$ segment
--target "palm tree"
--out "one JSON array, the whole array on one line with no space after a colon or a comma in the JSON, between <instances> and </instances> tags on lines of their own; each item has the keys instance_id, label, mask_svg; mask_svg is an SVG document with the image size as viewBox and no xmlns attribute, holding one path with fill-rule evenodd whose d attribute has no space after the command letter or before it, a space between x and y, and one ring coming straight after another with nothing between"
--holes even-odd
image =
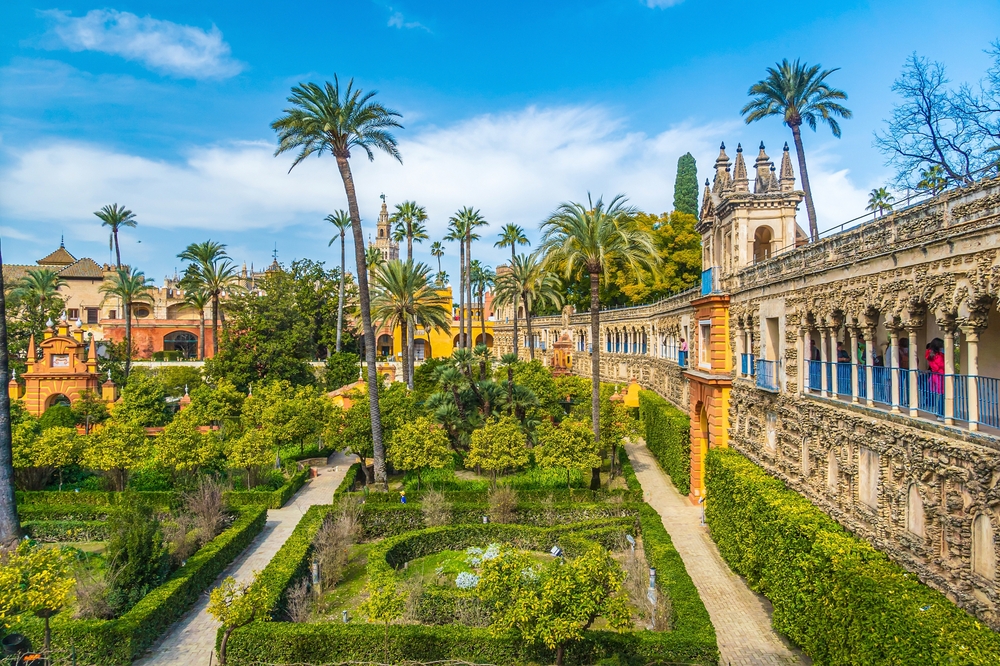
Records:
<instances>
[{"instance_id":1,"label":"palm tree","mask_svg":"<svg viewBox=\"0 0 1000 666\"><path fill-rule=\"evenodd\" d=\"M557 307L562 303L561 285L555 275L548 269L542 259L541 253L536 251L530 255L523 254L516 256L511 269L497 279L494 302L505 305L512 303L517 298L523 304L526 322L526 338L529 342L529 356L533 361L535 348L531 323L531 313L533 308L542 303L547 302Z\"/></svg>"},{"instance_id":2,"label":"palm tree","mask_svg":"<svg viewBox=\"0 0 1000 666\"><path fill-rule=\"evenodd\" d=\"M588 203L565 202L542 224L541 249L548 265L561 269L567 279L573 279L581 272L588 274L590 279L590 314L591 322L592 426L596 443L600 443L599 416L600 363L599 326L600 307L599 288L602 274L606 282L611 272L608 268L614 264L628 264L633 267L653 267L659 258L649 233L638 229L634 221L635 209L626 205L624 195L617 195L606 205L600 197L595 203L588 194ZM592 473L591 488L598 489L600 485L600 468L593 468Z\"/></svg>"},{"instance_id":3,"label":"palm tree","mask_svg":"<svg viewBox=\"0 0 1000 666\"><path fill-rule=\"evenodd\" d=\"M407 261L394 260L384 263L374 274L375 295L372 300L372 318L381 325L394 329L399 326L404 345L410 331L418 324L428 328L449 329L450 309L448 299L440 295L431 285L429 280L430 268L424 264ZM403 375L408 387L412 389L412 367L410 363L411 355L409 349L403 349Z\"/></svg>"},{"instance_id":4,"label":"palm tree","mask_svg":"<svg viewBox=\"0 0 1000 666\"><path fill-rule=\"evenodd\" d=\"M220 301L222 293L237 286L237 276L236 269L225 250L227 245L209 240L201 243L193 243L176 256L190 262L182 282L186 289L199 289L206 292L211 297L212 307L213 357L218 354L219 340L219 318L224 323L224 314L221 310Z\"/></svg>"},{"instance_id":5,"label":"palm tree","mask_svg":"<svg viewBox=\"0 0 1000 666\"><path fill-rule=\"evenodd\" d=\"M445 252L443 244L439 241L436 241L431 244L430 251L431 255L437 259L438 267L438 274L441 274L443 272L441 266L441 258Z\"/></svg>"},{"instance_id":6,"label":"palm tree","mask_svg":"<svg viewBox=\"0 0 1000 666\"><path fill-rule=\"evenodd\" d=\"M456 216L452 216L449 220L449 232L444 239L448 241L459 241L460 254L459 295L459 320L458 347L464 346L464 331L465 291L464 287L465 273L465 245L464 241L465 233L462 220Z\"/></svg>"},{"instance_id":7,"label":"palm tree","mask_svg":"<svg viewBox=\"0 0 1000 666\"><path fill-rule=\"evenodd\" d=\"M921 171L920 175L921 179L917 184L917 189L921 189L928 190L935 195L942 191L947 184L947 180L943 168L939 165L931 165L928 169Z\"/></svg>"},{"instance_id":8,"label":"palm tree","mask_svg":"<svg viewBox=\"0 0 1000 666\"><path fill-rule=\"evenodd\" d=\"M13 463L10 400L8 391L2 391L0 397L0 549L6 549L14 546L22 536L22 532L16 505ZM6 308L2 257L0 255L0 382L9 382L9 364Z\"/></svg>"},{"instance_id":9,"label":"palm tree","mask_svg":"<svg viewBox=\"0 0 1000 666\"><path fill-rule=\"evenodd\" d=\"M791 129L796 150L809 220L811 240L815 243L819 237L817 220L807 170L800 129L804 121L815 132L818 118L828 124L834 136L840 138L841 131L835 116L849 120L853 113L835 100L847 100L847 94L828 85L824 80L838 69L820 71L820 65L809 66L797 60L793 63L785 60L767 69L768 77L756 83L749 89L748 94L752 99L740 112L746 116L746 124L771 116L782 116L784 123Z\"/></svg>"},{"instance_id":10,"label":"palm tree","mask_svg":"<svg viewBox=\"0 0 1000 666\"><path fill-rule=\"evenodd\" d=\"M364 238L353 177L349 163L352 148L363 151L372 162L374 158L373 149L382 151L402 162L392 129L402 127L397 120L402 115L372 100L376 92L363 93L360 89L353 89L353 78L342 92L336 75L333 83L328 82L323 86L311 83L293 87L288 101L292 105L271 126L279 135L279 145L275 156L295 148L299 151L289 171L309 156L330 152L336 160L344 186L351 218L358 277L359 298L365 346L376 483L387 491L386 459L378 397L378 379L375 357L376 348L371 316L371 303L365 257Z\"/></svg>"},{"instance_id":11,"label":"palm tree","mask_svg":"<svg viewBox=\"0 0 1000 666\"><path fill-rule=\"evenodd\" d=\"M396 211L390 220L395 224L391 239L398 243L405 238L407 245L407 260L412 260L413 241L421 242L429 238L426 231L426 227L424 223L427 219L426 209L413 201L406 201L401 204L397 204ZM409 385L412 390L412 371L415 361L414 326L408 329L408 337L406 341L406 351L410 355L409 364L411 375Z\"/></svg>"},{"instance_id":12,"label":"palm tree","mask_svg":"<svg viewBox=\"0 0 1000 666\"><path fill-rule=\"evenodd\" d=\"M894 196L884 187L871 189L868 205L865 209L873 212L873 221L877 215L881 216L887 211L893 211Z\"/></svg>"},{"instance_id":13,"label":"palm tree","mask_svg":"<svg viewBox=\"0 0 1000 666\"><path fill-rule=\"evenodd\" d=\"M202 288L196 288L185 290L184 299L185 303L198 310L199 316L199 343L198 360L204 360L205 356L205 309L212 301L211 295Z\"/></svg>"},{"instance_id":14,"label":"palm tree","mask_svg":"<svg viewBox=\"0 0 1000 666\"><path fill-rule=\"evenodd\" d=\"M495 247L501 248L506 247L511 247L511 260L510 265L513 266L516 254L516 245L528 245L529 241L522 227L512 223L508 223L502 228L499 236L499 240L495 243ZM513 329L513 345L515 358L518 354L518 330L517 326L518 314L518 303L517 294L515 293L512 305L514 314Z\"/></svg>"},{"instance_id":15,"label":"palm tree","mask_svg":"<svg viewBox=\"0 0 1000 666\"><path fill-rule=\"evenodd\" d=\"M479 260L473 260L471 263L471 281L474 287L477 297L480 314L481 332L482 343L484 346L486 342L485 315L485 292L495 284L496 276L495 272L488 266L483 266Z\"/></svg>"},{"instance_id":16,"label":"palm tree","mask_svg":"<svg viewBox=\"0 0 1000 666\"><path fill-rule=\"evenodd\" d=\"M137 222L133 212L115 203L110 205L106 205L99 211L94 212L95 216L102 220L102 226L108 226L111 230L111 234L109 238L109 249L113 245L116 256L116 268L121 268L121 263L119 241L118 236L119 230L123 227L136 228Z\"/></svg>"},{"instance_id":17,"label":"palm tree","mask_svg":"<svg viewBox=\"0 0 1000 666\"><path fill-rule=\"evenodd\" d=\"M474 233L474 229L487 223L478 210L465 206L449 219L449 228L450 232L445 240L458 240L460 244L460 343L460 347L471 347L472 325L472 287L470 279L471 247L471 241L479 239L479 235ZM464 306L468 302L468 309Z\"/></svg>"},{"instance_id":18,"label":"palm tree","mask_svg":"<svg viewBox=\"0 0 1000 666\"><path fill-rule=\"evenodd\" d=\"M125 331L126 353L124 374L127 381L130 372L132 351L132 304L137 303L152 303L152 297L150 293L152 286L145 277L143 272L132 268L118 268L99 289L105 295L105 299L111 297L116 297L122 302L125 322Z\"/></svg>"},{"instance_id":19,"label":"palm tree","mask_svg":"<svg viewBox=\"0 0 1000 666\"><path fill-rule=\"evenodd\" d=\"M30 307L37 308L38 323L44 322L52 308L53 302L59 295L58 290L67 283L56 271L45 268L30 269L15 285L11 292L11 296L17 298Z\"/></svg>"},{"instance_id":20,"label":"palm tree","mask_svg":"<svg viewBox=\"0 0 1000 666\"><path fill-rule=\"evenodd\" d=\"M375 272L379 268L386 263L385 259L381 251L373 245L369 245L365 250L365 264L368 274L369 279L373 281Z\"/></svg>"},{"instance_id":21,"label":"palm tree","mask_svg":"<svg viewBox=\"0 0 1000 666\"><path fill-rule=\"evenodd\" d=\"M444 271L439 271L435 276L435 285L440 288L444 287L448 283L449 277L448 273Z\"/></svg>"},{"instance_id":22,"label":"palm tree","mask_svg":"<svg viewBox=\"0 0 1000 666\"><path fill-rule=\"evenodd\" d=\"M341 248L340 278L339 285L337 330L336 339L336 352L340 354L342 347L342 336L346 273L345 231L352 225L349 213L341 209L326 217L325 220L330 222L338 229ZM336 236L329 241L328 246L332 245L337 238Z\"/></svg>"}]
</instances>

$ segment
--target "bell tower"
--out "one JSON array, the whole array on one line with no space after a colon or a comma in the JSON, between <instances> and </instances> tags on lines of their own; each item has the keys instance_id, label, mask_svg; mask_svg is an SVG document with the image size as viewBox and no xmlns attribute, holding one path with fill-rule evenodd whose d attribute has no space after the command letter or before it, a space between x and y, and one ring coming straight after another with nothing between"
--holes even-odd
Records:
<instances>
[{"instance_id":1,"label":"bell tower","mask_svg":"<svg viewBox=\"0 0 1000 666\"><path fill-rule=\"evenodd\" d=\"M377 234L374 246L379 249L385 261L399 260L399 245L397 241L392 240L392 226L387 208L385 195L381 194L382 201L381 208L377 224Z\"/></svg>"}]
</instances>

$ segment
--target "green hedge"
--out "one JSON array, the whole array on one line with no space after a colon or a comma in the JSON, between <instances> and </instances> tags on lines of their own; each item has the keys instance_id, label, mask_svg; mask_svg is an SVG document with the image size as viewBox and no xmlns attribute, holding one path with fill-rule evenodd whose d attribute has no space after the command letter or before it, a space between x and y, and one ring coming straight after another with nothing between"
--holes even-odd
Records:
<instances>
[{"instance_id":1,"label":"green hedge","mask_svg":"<svg viewBox=\"0 0 1000 666\"><path fill-rule=\"evenodd\" d=\"M272 491L257 491L253 490L241 491L229 491L225 493L225 499L228 505L233 508L252 506L261 506L271 509L279 509L304 485L311 471L307 468L293 474L280 488Z\"/></svg>"},{"instance_id":2,"label":"green hedge","mask_svg":"<svg viewBox=\"0 0 1000 666\"><path fill-rule=\"evenodd\" d=\"M351 491L352 488L359 474L361 474L361 464L356 462L349 467L342 481L335 490L333 496L335 502L341 496Z\"/></svg>"},{"instance_id":3,"label":"green hedge","mask_svg":"<svg viewBox=\"0 0 1000 666\"><path fill-rule=\"evenodd\" d=\"M630 495L634 497L634 501L642 501L642 489L624 447L619 448L619 462L622 476L625 480Z\"/></svg>"},{"instance_id":4,"label":"green hedge","mask_svg":"<svg viewBox=\"0 0 1000 666\"><path fill-rule=\"evenodd\" d=\"M51 622L53 647L57 649L74 649L77 659L94 666L126 666L141 655L170 626L185 613L212 584L218 576L251 542L264 526L266 518L266 508L251 507L243 511L230 527L198 551L164 583L150 592L127 613L114 620L73 620L65 613L56 616ZM14 626L11 630L27 635L34 645L42 645L43 622L36 618L29 618Z\"/></svg>"},{"instance_id":5,"label":"green hedge","mask_svg":"<svg viewBox=\"0 0 1000 666\"><path fill-rule=\"evenodd\" d=\"M594 503L619 498L625 501L642 501L641 492L634 489L602 490L595 491L577 488L569 489L564 488L552 490L516 490L518 500L524 502L541 502L551 497L557 503L573 502ZM485 502L488 491L479 490L453 490L441 492L449 502L465 502L470 503ZM366 503L389 504L400 504L399 493L381 493L371 492L366 497ZM407 491L406 495L408 503L419 502L427 491Z\"/></svg>"},{"instance_id":6,"label":"green hedge","mask_svg":"<svg viewBox=\"0 0 1000 666\"><path fill-rule=\"evenodd\" d=\"M1000 664L1000 636L979 622L865 542L854 537L805 498L786 487L743 456L729 449L713 449L708 453L706 473L707 498L706 517L722 556L735 571L746 578L751 588L767 596L774 606L773 623L776 629L787 635L819 664Z\"/></svg>"},{"instance_id":7,"label":"green hedge","mask_svg":"<svg viewBox=\"0 0 1000 666\"><path fill-rule=\"evenodd\" d=\"M71 504L65 505L39 503L41 504L22 504L17 506L19 516L22 521L83 520L105 520L113 509L112 505Z\"/></svg>"},{"instance_id":8,"label":"green hedge","mask_svg":"<svg viewBox=\"0 0 1000 666\"><path fill-rule=\"evenodd\" d=\"M690 493L690 425L689 416L652 391L641 390L639 394L641 420L644 426L646 446L658 461L663 471L669 475L679 494L686 495Z\"/></svg>"},{"instance_id":9,"label":"green hedge","mask_svg":"<svg viewBox=\"0 0 1000 666\"><path fill-rule=\"evenodd\" d=\"M36 541L47 542L80 542L105 541L108 537L107 522L102 520L83 520L63 519L61 520L30 520L22 522L22 527L27 535Z\"/></svg>"}]
</instances>

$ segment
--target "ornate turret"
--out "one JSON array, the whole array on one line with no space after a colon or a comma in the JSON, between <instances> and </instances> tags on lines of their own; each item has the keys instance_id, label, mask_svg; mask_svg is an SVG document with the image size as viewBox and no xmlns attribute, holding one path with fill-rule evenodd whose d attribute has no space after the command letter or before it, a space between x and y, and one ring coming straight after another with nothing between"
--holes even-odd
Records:
<instances>
[{"instance_id":1,"label":"ornate turret","mask_svg":"<svg viewBox=\"0 0 1000 666\"><path fill-rule=\"evenodd\" d=\"M736 192L749 192L749 182L741 144L738 144L736 158L733 173L732 189Z\"/></svg>"},{"instance_id":2,"label":"ornate turret","mask_svg":"<svg viewBox=\"0 0 1000 666\"><path fill-rule=\"evenodd\" d=\"M773 181L774 166L765 151L764 143L761 141L758 155L755 162L755 180L754 193L757 194L767 193L778 189L778 184Z\"/></svg>"},{"instance_id":3,"label":"ornate turret","mask_svg":"<svg viewBox=\"0 0 1000 666\"><path fill-rule=\"evenodd\" d=\"M97 374L97 358L96 341L91 333L89 343L87 361L87 371L93 373Z\"/></svg>"},{"instance_id":4,"label":"ornate turret","mask_svg":"<svg viewBox=\"0 0 1000 666\"><path fill-rule=\"evenodd\" d=\"M108 378L101 386L101 392L102 400L109 404L109 408L117 399L117 385L111 378L110 370L108 373Z\"/></svg>"},{"instance_id":5,"label":"ornate turret","mask_svg":"<svg viewBox=\"0 0 1000 666\"><path fill-rule=\"evenodd\" d=\"M18 400L22 395L21 386L17 379L16 371L12 371L10 380L8 384L8 393L10 401Z\"/></svg>"},{"instance_id":6,"label":"ornate turret","mask_svg":"<svg viewBox=\"0 0 1000 666\"><path fill-rule=\"evenodd\" d=\"M731 183L729 171L730 167L730 161L725 151L725 145L723 142L720 147L720 153L715 163L716 175L713 184L712 193L719 194L730 189Z\"/></svg>"},{"instance_id":7,"label":"ornate turret","mask_svg":"<svg viewBox=\"0 0 1000 666\"><path fill-rule=\"evenodd\" d=\"M795 190L795 178L791 163L788 145L786 141L783 148L783 153L780 172L780 188L782 192L791 192Z\"/></svg>"},{"instance_id":8,"label":"ornate turret","mask_svg":"<svg viewBox=\"0 0 1000 666\"><path fill-rule=\"evenodd\" d=\"M34 335L30 334L27 352L27 367L28 373L32 371L36 362L37 354Z\"/></svg>"}]
</instances>

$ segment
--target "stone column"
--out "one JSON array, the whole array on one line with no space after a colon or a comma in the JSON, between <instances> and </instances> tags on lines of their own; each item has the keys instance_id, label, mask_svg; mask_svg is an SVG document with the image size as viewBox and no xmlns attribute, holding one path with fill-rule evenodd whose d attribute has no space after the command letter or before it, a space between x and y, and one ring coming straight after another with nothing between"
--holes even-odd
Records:
<instances>
[{"instance_id":1,"label":"stone column","mask_svg":"<svg viewBox=\"0 0 1000 666\"><path fill-rule=\"evenodd\" d=\"M909 352L909 368L908 377L910 398L909 403L909 415L916 418L919 413L919 385L918 380L919 360L917 344L917 334L924 324L922 313L911 312L910 317L905 326L907 331Z\"/></svg>"},{"instance_id":2,"label":"stone column","mask_svg":"<svg viewBox=\"0 0 1000 666\"><path fill-rule=\"evenodd\" d=\"M798 328L797 344L798 376L798 395L805 395L806 391L805 386L806 367L805 356L805 343L806 329L803 325Z\"/></svg>"},{"instance_id":3,"label":"stone column","mask_svg":"<svg viewBox=\"0 0 1000 666\"><path fill-rule=\"evenodd\" d=\"M857 349L858 343L857 329L854 327L849 327L851 348L849 353L851 361L852 403L859 403L859 385Z\"/></svg>"},{"instance_id":4,"label":"stone column","mask_svg":"<svg viewBox=\"0 0 1000 666\"><path fill-rule=\"evenodd\" d=\"M947 322L942 327L944 330L944 354L945 358L944 381L944 423L951 426L954 422L954 407L955 399L954 370L955 370L954 361L955 326L953 322Z\"/></svg>"},{"instance_id":5,"label":"stone column","mask_svg":"<svg viewBox=\"0 0 1000 666\"><path fill-rule=\"evenodd\" d=\"M819 343L821 370L821 386L820 395L823 397L828 397L827 384L828 371L827 360L827 349L828 327L819 327L820 345Z\"/></svg>"},{"instance_id":6,"label":"stone column","mask_svg":"<svg viewBox=\"0 0 1000 666\"><path fill-rule=\"evenodd\" d=\"M890 371L891 389L891 412L896 413L900 413L900 393L898 353L899 331L896 327L887 329L890 337L889 357L886 364Z\"/></svg>"},{"instance_id":7,"label":"stone column","mask_svg":"<svg viewBox=\"0 0 1000 666\"><path fill-rule=\"evenodd\" d=\"M833 373L832 383L833 391L832 397L836 397L841 391L839 384L839 376L837 362L837 348L838 327L835 326L830 328L829 342L830 346L830 363L828 371Z\"/></svg>"},{"instance_id":8,"label":"stone column","mask_svg":"<svg viewBox=\"0 0 1000 666\"><path fill-rule=\"evenodd\" d=\"M969 431L978 431L979 408L978 401L978 385L977 381L978 371L978 341L979 327L970 325L962 328L967 344L967 358L965 359L968 402Z\"/></svg>"},{"instance_id":9,"label":"stone column","mask_svg":"<svg viewBox=\"0 0 1000 666\"><path fill-rule=\"evenodd\" d=\"M736 346L735 344L736 361L740 376L744 375L744 369L743 365L745 342L745 335L741 326L736 329L735 338Z\"/></svg>"},{"instance_id":10,"label":"stone column","mask_svg":"<svg viewBox=\"0 0 1000 666\"><path fill-rule=\"evenodd\" d=\"M874 406L873 396L874 394L874 380L873 371L875 332L873 327L867 326L863 329L863 334L865 342L865 353L866 390L866 405L870 407Z\"/></svg>"}]
</instances>

